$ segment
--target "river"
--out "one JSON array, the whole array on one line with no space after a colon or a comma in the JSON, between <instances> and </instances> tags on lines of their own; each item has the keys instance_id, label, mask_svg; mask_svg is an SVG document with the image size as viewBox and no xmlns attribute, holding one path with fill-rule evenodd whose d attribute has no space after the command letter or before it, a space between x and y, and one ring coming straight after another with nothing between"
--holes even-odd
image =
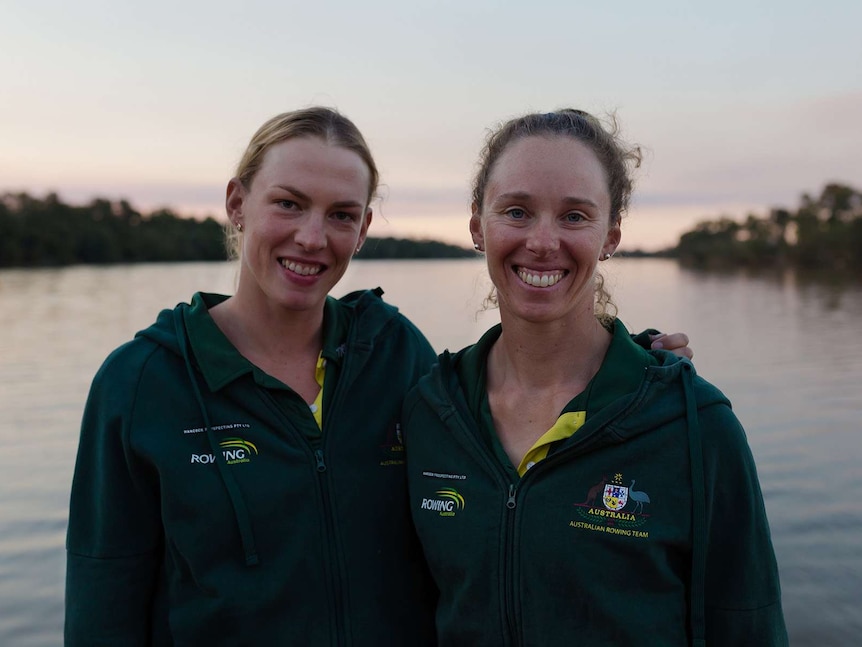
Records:
<instances>
[{"instance_id":1,"label":"river","mask_svg":"<svg viewBox=\"0 0 862 647\"><path fill-rule=\"evenodd\" d=\"M697 371L727 393L746 429L759 470L781 574L784 608L793 646L853 646L862 640L862 467L862 325L862 285L804 280L792 272L753 277L742 272L717 274L687 271L668 259L617 259L603 265L622 320L634 331L649 327L687 332L693 341ZM0 271L0 580L0 645L18 647L62 644L64 545L68 498L81 413L91 378L108 352L150 323L160 309L188 299L195 290L232 292L236 267L230 263L195 263ZM436 349L461 348L498 320L495 312L479 312L489 281L480 260L451 261L354 261L335 293L376 286L424 331Z\"/></svg>"}]
</instances>

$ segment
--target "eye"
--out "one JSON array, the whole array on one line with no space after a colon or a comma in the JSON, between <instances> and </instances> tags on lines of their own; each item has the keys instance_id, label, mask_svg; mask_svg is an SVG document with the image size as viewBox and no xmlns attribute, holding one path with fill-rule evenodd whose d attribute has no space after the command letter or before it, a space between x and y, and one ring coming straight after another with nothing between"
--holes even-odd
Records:
<instances>
[{"instance_id":1,"label":"eye","mask_svg":"<svg viewBox=\"0 0 862 647\"><path fill-rule=\"evenodd\" d=\"M341 211L332 213L332 218L340 222L354 222L357 218L356 214L348 212Z\"/></svg>"},{"instance_id":2,"label":"eye","mask_svg":"<svg viewBox=\"0 0 862 647\"><path fill-rule=\"evenodd\" d=\"M571 212L566 214L565 218L567 222L575 223L583 221L587 217L581 212L579 212Z\"/></svg>"},{"instance_id":3,"label":"eye","mask_svg":"<svg viewBox=\"0 0 862 647\"><path fill-rule=\"evenodd\" d=\"M296 202L286 199L280 199L276 201L277 205L284 209L290 210L299 208Z\"/></svg>"},{"instance_id":4,"label":"eye","mask_svg":"<svg viewBox=\"0 0 862 647\"><path fill-rule=\"evenodd\" d=\"M520 220L526 217L526 213L523 209L515 207L510 209L505 212L511 218L516 220Z\"/></svg>"}]
</instances>

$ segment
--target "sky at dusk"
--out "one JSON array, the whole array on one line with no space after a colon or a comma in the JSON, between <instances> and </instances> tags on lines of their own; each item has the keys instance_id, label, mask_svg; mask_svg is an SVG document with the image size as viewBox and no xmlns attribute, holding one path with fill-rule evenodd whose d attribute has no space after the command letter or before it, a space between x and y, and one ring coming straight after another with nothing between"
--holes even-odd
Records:
<instances>
[{"instance_id":1,"label":"sky at dusk","mask_svg":"<svg viewBox=\"0 0 862 647\"><path fill-rule=\"evenodd\" d=\"M25 190L38 197L55 190L65 202L82 203L95 197L124 198L145 212L165 205L182 214L223 216L224 188L250 136L264 120L280 112L317 103L337 108L355 121L368 140L382 173L384 200L376 206L371 235L432 237L468 246L469 189L477 155L490 125L525 112L575 106L599 114L616 111L627 139L646 148L646 161L638 173L633 207L623 227L623 249L657 249L675 244L680 234L707 217L765 214L770 206L795 207L802 192L817 193L829 181L862 187L862 2L728 1L717 3L659 2L486 1L246 2L5 0L0 22L0 192Z\"/></svg>"}]
</instances>

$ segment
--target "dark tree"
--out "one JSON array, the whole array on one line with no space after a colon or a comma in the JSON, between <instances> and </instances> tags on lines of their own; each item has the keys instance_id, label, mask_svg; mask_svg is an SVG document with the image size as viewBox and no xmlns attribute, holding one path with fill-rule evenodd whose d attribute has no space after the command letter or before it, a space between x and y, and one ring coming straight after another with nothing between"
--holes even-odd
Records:
<instances>
[{"instance_id":1,"label":"dark tree","mask_svg":"<svg viewBox=\"0 0 862 647\"><path fill-rule=\"evenodd\" d=\"M720 267L735 266L760 267L789 264L808 269L826 269L862 271L862 193L848 186L837 184L828 184L816 198L804 193L796 212L780 208L773 208L765 219L750 214L742 225L727 218L699 223L693 231L683 234L675 251L682 262L688 265L706 267Z\"/></svg>"},{"instance_id":2,"label":"dark tree","mask_svg":"<svg viewBox=\"0 0 862 647\"><path fill-rule=\"evenodd\" d=\"M54 192L40 200L25 193L14 194L0 194L0 267L58 266L79 263L95 264L163 261L214 261L227 259L222 225L213 218L198 220L182 217L166 207L144 215L125 200L114 202L99 198L82 207L63 204ZM435 241L420 241L390 238L382 239L368 238L359 258L455 258L474 257L475 253L471 250Z\"/></svg>"}]
</instances>

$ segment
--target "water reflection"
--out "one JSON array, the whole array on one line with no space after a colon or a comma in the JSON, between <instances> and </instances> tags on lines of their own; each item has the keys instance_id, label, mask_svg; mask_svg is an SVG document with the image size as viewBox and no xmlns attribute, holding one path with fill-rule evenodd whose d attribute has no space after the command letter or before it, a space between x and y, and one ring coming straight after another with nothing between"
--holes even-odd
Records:
<instances>
[{"instance_id":1,"label":"water reflection","mask_svg":"<svg viewBox=\"0 0 862 647\"><path fill-rule=\"evenodd\" d=\"M761 281L780 289L784 289L799 293L806 293L820 301L826 310L837 310L843 308L846 303L858 303L858 296L862 286L862 277L846 272L839 272L832 270L818 270L787 267L765 268L724 268L709 270L686 267L681 270L696 280L725 277L730 282L747 281L745 282Z\"/></svg>"},{"instance_id":2,"label":"water reflection","mask_svg":"<svg viewBox=\"0 0 862 647\"><path fill-rule=\"evenodd\" d=\"M862 471L858 467L862 452L860 384L862 380L862 284L794 271L701 273L665 260L623 259L603 266L622 319L632 329L684 330L692 336L697 370L727 393L744 424L758 464L782 576L785 609L793 645L850 645L862 634L862 621L856 609L862 600L862 559L857 548L862 525ZM236 267L229 263L204 263L0 271L0 463L0 599L0 645L53 645L61 643L64 533L68 492L81 412L91 378L107 353L153 321L159 309L187 300L195 290L232 292ZM436 348L461 348L498 320L496 311L480 311L489 284L481 261L355 262L337 289L339 295L361 287L383 286L386 300L394 303L424 331Z\"/></svg>"}]
</instances>

